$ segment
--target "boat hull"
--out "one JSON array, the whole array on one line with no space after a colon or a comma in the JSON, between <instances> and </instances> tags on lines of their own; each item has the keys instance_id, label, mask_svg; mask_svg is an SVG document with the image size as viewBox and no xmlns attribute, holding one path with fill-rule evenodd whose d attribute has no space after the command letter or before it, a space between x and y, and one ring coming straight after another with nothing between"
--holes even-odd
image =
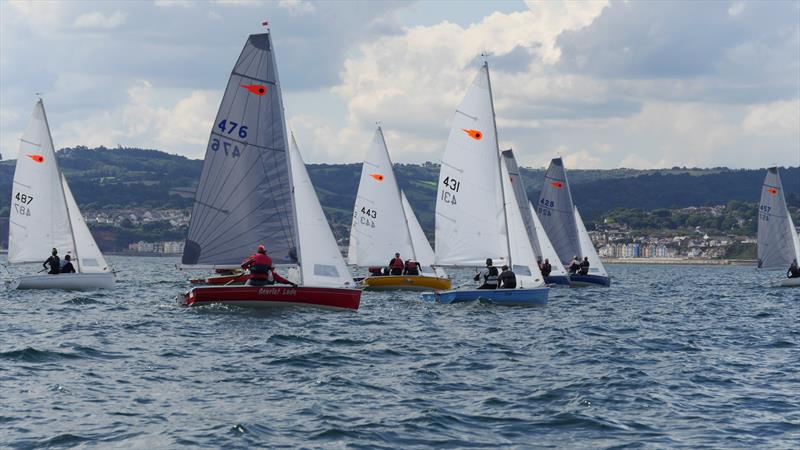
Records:
<instances>
[{"instance_id":1,"label":"boat hull","mask_svg":"<svg viewBox=\"0 0 800 450\"><path fill-rule=\"evenodd\" d=\"M506 306L543 306L548 303L549 293L549 288L545 287L525 289L505 289L481 290L477 289L463 290L452 290L422 294L422 298L427 301L432 301L445 304L475 301L480 301L484 303Z\"/></svg>"},{"instance_id":2,"label":"boat hull","mask_svg":"<svg viewBox=\"0 0 800 450\"><path fill-rule=\"evenodd\" d=\"M771 285L774 287L800 287L800 278L785 278L785 279L778 281L775 282Z\"/></svg>"},{"instance_id":3,"label":"boat hull","mask_svg":"<svg viewBox=\"0 0 800 450\"><path fill-rule=\"evenodd\" d=\"M569 276L570 283L569 283L571 287L587 287L598 286L609 287L611 283L610 277L607 277L595 275L582 275L574 274Z\"/></svg>"},{"instance_id":4,"label":"boat hull","mask_svg":"<svg viewBox=\"0 0 800 450\"><path fill-rule=\"evenodd\" d=\"M279 285L270 285L266 286L203 286L193 288L178 298L178 302L186 306L197 306L213 304L221 304L255 308L277 308L291 306L309 307L340 310L344 309L355 310L359 308L362 291L357 289L337 288L311 287L303 286L295 287Z\"/></svg>"},{"instance_id":5,"label":"boat hull","mask_svg":"<svg viewBox=\"0 0 800 450\"><path fill-rule=\"evenodd\" d=\"M237 275L230 275L207 277L209 278L194 279L190 280L191 284L196 285L241 285L247 282L249 278L249 274L241 274Z\"/></svg>"},{"instance_id":6,"label":"boat hull","mask_svg":"<svg viewBox=\"0 0 800 450\"><path fill-rule=\"evenodd\" d=\"M452 284L450 279L444 278L420 275L407 275L403 276L387 275L371 276L363 279L362 284L365 290L378 291L393 291L397 290L416 291L447 290L451 288Z\"/></svg>"},{"instance_id":7,"label":"boat hull","mask_svg":"<svg viewBox=\"0 0 800 450\"><path fill-rule=\"evenodd\" d=\"M569 276L563 275L565 276L550 276L544 277L545 284L549 285L569 287L570 285L570 280Z\"/></svg>"},{"instance_id":8,"label":"boat hull","mask_svg":"<svg viewBox=\"0 0 800 450\"><path fill-rule=\"evenodd\" d=\"M25 290L32 289L51 289L74 290L83 291L101 289L110 289L114 287L115 281L115 275L112 273L77 273L75 274L41 275L22 276L12 280L8 286L9 289Z\"/></svg>"}]
</instances>

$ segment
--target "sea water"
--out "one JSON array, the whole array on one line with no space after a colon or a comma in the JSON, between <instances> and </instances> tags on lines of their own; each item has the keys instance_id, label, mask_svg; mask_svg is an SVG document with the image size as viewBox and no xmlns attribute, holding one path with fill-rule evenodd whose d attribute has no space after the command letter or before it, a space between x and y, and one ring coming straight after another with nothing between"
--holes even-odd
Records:
<instances>
[{"instance_id":1,"label":"sea water","mask_svg":"<svg viewBox=\"0 0 800 450\"><path fill-rule=\"evenodd\" d=\"M358 312L290 309L267 312L225 307L186 308L177 305L174 297L188 289L187 274L175 270L176 258L109 257L119 271L116 289L86 293L55 291L0 291L0 448L70 447L205 448L267 447L410 448L438 447L601 448L799 448L800 440L800 289L762 287L780 274L760 273L749 267L713 267L624 265L607 267L614 278L611 288L553 289L548 307L501 307L478 304L442 305L422 302L416 293L364 293ZM471 269L456 273L456 284L469 280Z\"/></svg>"}]
</instances>

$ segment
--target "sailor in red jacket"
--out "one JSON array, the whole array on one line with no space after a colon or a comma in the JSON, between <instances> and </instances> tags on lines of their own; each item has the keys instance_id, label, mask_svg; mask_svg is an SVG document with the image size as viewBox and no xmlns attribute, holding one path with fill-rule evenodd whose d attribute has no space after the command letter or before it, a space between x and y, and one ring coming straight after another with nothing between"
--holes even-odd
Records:
<instances>
[{"instance_id":1,"label":"sailor in red jacket","mask_svg":"<svg viewBox=\"0 0 800 450\"><path fill-rule=\"evenodd\" d=\"M287 284L297 287L297 285L277 274L272 265L272 260L266 253L264 245L259 245L256 253L248 258L241 266L244 269L249 269L250 273L250 277L246 284L252 286L272 285L276 283Z\"/></svg>"}]
</instances>

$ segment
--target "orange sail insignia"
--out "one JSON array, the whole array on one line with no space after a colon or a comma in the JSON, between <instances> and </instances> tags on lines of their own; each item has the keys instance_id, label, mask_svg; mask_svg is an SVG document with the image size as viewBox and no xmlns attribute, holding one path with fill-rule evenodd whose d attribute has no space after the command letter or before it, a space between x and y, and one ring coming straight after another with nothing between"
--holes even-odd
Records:
<instances>
[{"instance_id":1,"label":"orange sail insignia","mask_svg":"<svg viewBox=\"0 0 800 450\"><path fill-rule=\"evenodd\" d=\"M44 162L44 158L42 155L34 154L27 154L26 156L28 157L35 162L39 163L43 163Z\"/></svg>"},{"instance_id":2,"label":"orange sail insignia","mask_svg":"<svg viewBox=\"0 0 800 450\"><path fill-rule=\"evenodd\" d=\"M557 182L551 182L550 184L555 187L560 189L563 188L563 183L561 182L555 181Z\"/></svg>"},{"instance_id":3,"label":"orange sail insignia","mask_svg":"<svg viewBox=\"0 0 800 450\"><path fill-rule=\"evenodd\" d=\"M267 88L263 85L240 85L240 87L244 88L250 92L259 96L264 96L267 92Z\"/></svg>"},{"instance_id":4,"label":"orange sail insignia","mask_svg":"<svg viewBox=\"0 0 800 450\"><path fill-rule=\"evenodd\" d=\"M483 134L481 131L473 129L462 129L463 131L469 135L472 139L476 140L480 140L483 138Z\"/></svg>"},{"instance_id":5,"label":"orange sail insignia","mask_svg":"<svg viewBox=\"0 0 800 450\"><path fill-rule=\"evenodd\" d=\"M384 176L381 174L373 173L375 174L370 174L369 176L376 180L380 182L384 180Z\"/></svg>"},{"instance_id":6,"label":"orange sail insignia","mask_svg":"<svg viewBox=\"0 0 800 450\"><path fill-rule=\"evenodd\" d=\"M775 195L777 194L778 190L774 188L768 188L767 190L770 194Z\"/></svg>"}]
</instances>

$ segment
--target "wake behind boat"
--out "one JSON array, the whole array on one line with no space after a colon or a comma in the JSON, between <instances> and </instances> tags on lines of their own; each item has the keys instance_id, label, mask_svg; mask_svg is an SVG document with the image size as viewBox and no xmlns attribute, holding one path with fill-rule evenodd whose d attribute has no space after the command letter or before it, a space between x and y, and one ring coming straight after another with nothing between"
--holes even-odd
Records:
<instances>
[{"instance_id":1,"label":"wake behind boat","mask_svg":"<svg viewBox=\"0 0 800 450\"><path fill-rule=\"evenodd\" d=\"M484 63L456 110L441 165L436 210L436 241L435 260L437 265L465 267L483 265L486 257L512 268L516 276L516 286L509 289L455 289L422 294L424 300L446 303L454 303L478 300L499 305L546 305L550 290L545 286L515 197L506 165L502 164L498 143L488 64Z\"/></svg>"},{"instance_id":2,"label":"wake behind boat","mask_svg":"<svg viewBox=\"0 0 800 450\"><path fill-rule=\"evenodd\" d=\"M241 306L270 308L290 305L340 309L355 309L359 308L361 291L352 287L352 277L338 249L293 137L290 148L284 117L281 91L270 33L250 35L232 72L211 133L196 197L182 263L189 267L238 268L244 255L249 254L256 245L263 243L268 246L271 260L277 267L298 267L296 285L288 286L276 285L212 285L195 287L179 298L179 302L190 307L215 303Z\"/></svg>"},{"instance_id":3,"label":"wake behind boat","mask_svg":"<svg viewBox=\"0 0 800 450\"><path fill-rule=\"evenodd\" d=\"M10 215L8 261L13 264L40 263L49 255L50 272L46 275L37 274L18 277L7 284L10 289L46 289L89 290L113 288L116 278L98 247L82 216L65 178L58 165L43 103L41 98L36 104L26 130L21 139L14 177ZM59 254L64 256L65 263L62 268ZM68 261L72 270L66 270Z\"/></svg>"},{"instance_id":4,"label":"wake behind boat","mask_svg":"<svg viewBox=\"0 0 800 450\"><path fill-rule=\"evenodd\" d=\"M434 253L406 197L398 185L381 127L379 126L363 163L359 186L354 207L348 253L349 264L370 266L371 275L361 281L365 289L382 291L397 290L423 291L449 289L452 283L441 268L433 267ZM394 254L395 258L391 259L387 267L383 267L389 256ZM406 255L407 260L403 260L401 255Z\"/></svg>"},{"instance_id":5,"label":"wake behind boat","mask_svg":"<svg viewBox=\"0 0 800 450\"><path fill-rule=\"evenodd\" d=\"M770 284L775 287L800 287L800 269L796 266L800 260L800 239L786 204L783 186L777 166L768 169L765 179L762 186L761 199L759 204L757 241L758 245L758 268L765 270L787 270L787 278L774 281Z\"/></svg>"}]
</instances>

